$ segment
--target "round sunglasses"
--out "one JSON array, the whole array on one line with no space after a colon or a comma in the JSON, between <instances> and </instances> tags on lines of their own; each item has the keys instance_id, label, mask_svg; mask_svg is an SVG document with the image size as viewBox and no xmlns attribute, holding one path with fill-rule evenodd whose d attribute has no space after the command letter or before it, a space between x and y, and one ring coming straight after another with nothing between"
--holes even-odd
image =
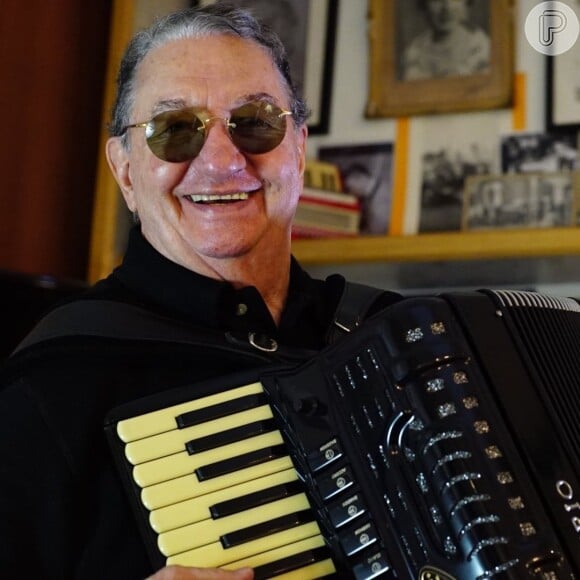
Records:
<instances>
[{"instance_id":1,"label":"round sunglasses","mask_svg":"<svg viewBox=\"0 0 580 580\"><path fill-rule=\"evenodd\" d=\"M257 101L247 103L231 111L231 115L227 118L203 116L201 112L192 108L166 111L156 115L149 121L126 126L123 130L144 127L147 144L154 155L165 161L177 163L194 159L201 151L208 133L209 124L215 120L223 120L233 143L244 153L259 154L271 151L281 143L286 133L287 123L286 117L293 114L268 102Z\"/></svg>"}]
</instances>

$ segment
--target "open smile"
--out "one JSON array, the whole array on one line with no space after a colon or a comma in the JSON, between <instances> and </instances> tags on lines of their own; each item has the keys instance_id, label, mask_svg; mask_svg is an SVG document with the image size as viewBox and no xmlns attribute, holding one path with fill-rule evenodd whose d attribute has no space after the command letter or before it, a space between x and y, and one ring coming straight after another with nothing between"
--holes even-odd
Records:
<instances>
[{"instance_id":1,"label":"open smile","mask_svg":"<svg viewBox=\"0 0 580 580\"><path fill-rule=\"evenodd\" d=\"M195 203L209 204L222 203L228 203L247 200L250 196L250 193L246 192L236 192L238 193L218 194L195 194L184 197Z\"/></svg>"}]
</instances>

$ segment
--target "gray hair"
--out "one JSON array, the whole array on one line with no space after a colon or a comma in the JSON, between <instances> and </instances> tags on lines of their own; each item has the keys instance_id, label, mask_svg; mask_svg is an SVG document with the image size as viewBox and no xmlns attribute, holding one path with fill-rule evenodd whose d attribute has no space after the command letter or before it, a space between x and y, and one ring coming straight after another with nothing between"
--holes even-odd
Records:
<instances>
[{"instance_id":1,"label":"gray hair","mask_svg":"<svg viewBox=\"0 0 580 580\"><path fill-rule=\"evenodd\" d=\"M130 121L131 110L134 103L134 84L137 68L150 51L171 41L192 38L201 38L213 35L225 34L251 40L265 48L286 83L294 122L296 126L301 126L308 117L309 112L305 102L297 93L290 74L290 70L285 48L275 32L254 18L249 11L235 7L226 2L219 1L206 7L184 9L170 14L158 20L148 28L140 31L134 36L128 45L121 62L117 79L117 95L112 111L112 118L109 128L111 136L121 136Z\"/></svg>"}]
</instances>

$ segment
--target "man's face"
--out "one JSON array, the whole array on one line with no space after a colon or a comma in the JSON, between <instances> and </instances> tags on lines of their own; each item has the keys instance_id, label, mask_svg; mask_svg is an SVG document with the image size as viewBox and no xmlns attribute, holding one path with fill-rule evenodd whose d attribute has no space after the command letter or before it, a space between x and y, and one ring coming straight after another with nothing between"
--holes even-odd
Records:
<instances>
[{"instance_id":1,"label":"man's face","mask_svg":"<svg viewBox=\"0 0 580 580\"><path fill-rule=\"evenodd\" d=\"M467 0L426 0L426 7L428 19L435 32L447 34L456 28L467 20Z\"/></svg>"},{"instance_id":2,"label":"man's face","mask_svg":"<svg viewBox=\"0 0 580 580\"><path fill-rule=\"evenodd\" d=\"M172 163L157 158L147 147L144 128L129 128L129 151L123 149L118 138L110 139L108 156L129 208L138 214L144 236L162 254L185 267L206 273L217 266L214 260L228 260L259 253L260 248L288 252L291 223L302 186L306 128L296 130L290 115L286 134L281 144L272 151L261 154L245 154L232 143L223 121L217 118L211 122L205 143L199 155L191 161ZM228 118L232 109L257 98L269 100L284 110L289 108L288 94L279 73L265 51L253 42L229 36L215 36L206 38L173 41L151 51L137 70L131 124L147 121L159 111L194 107L202 110L210 117ZM247 199L227 201L193 202L189 196L226 195L248 193Z\"/></svg>"}]
</instances>

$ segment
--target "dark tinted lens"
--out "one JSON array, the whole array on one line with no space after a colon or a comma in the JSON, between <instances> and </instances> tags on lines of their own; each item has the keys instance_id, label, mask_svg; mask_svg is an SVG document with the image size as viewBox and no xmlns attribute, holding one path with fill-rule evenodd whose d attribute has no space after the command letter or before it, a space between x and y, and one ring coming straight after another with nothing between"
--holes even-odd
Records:
<instances>
[{"instance_id":1,"label":"dark tinted lens","mask_svg":"<svg viewBox=\"0 0 580 580\"><path fill-rule=\"evenodd\" d=\"M232 141L243 151L249 153L264 153L272 150L280 144L284 138L287 124L286 119L287 114L277 107L267 102L252 102L232 111L230 122L236 126L231 129Z\"/></svg>"},{"instance_id":2,"label":"dark tinted lens","mask_svg":"<svg viewBox=\"0 0 580 580\"><path fill-rule=\"evenodd\" d=\"M178 111L168 111L155 116L146 128L146 134L147 142L152 152L162 160L172 162L180 162L190 160L196 157L202 149L204 142L203 122L191 110L180 110Z\"/></svg>"}]
</instances>

